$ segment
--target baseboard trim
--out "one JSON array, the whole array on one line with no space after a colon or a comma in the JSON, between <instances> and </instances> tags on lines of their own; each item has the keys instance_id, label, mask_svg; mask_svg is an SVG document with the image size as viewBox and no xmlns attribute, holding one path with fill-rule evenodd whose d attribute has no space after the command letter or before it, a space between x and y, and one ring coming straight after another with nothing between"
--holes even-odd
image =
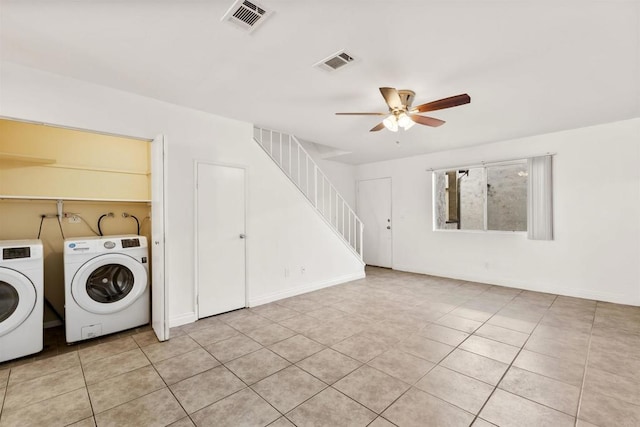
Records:
<instances>
[{"instance_id":1,"label":"baseboard trim","mask_svg":"<svg viewBox=\"0 0 640 427\"><path fill-rule=\"evenodd\" d=\"M436 272L395 265L393 270L422 274L459 280L469 281L512 288L552 294L614 303L627 305L640 306L640 299L631 300L622 294L603 292L572 288L560 288L556 286L540 286L534 283L518 282L514 282L507 279L479 277L473 275L457 274L449 274L442 272Z\"/></svg>"},{"instance_id":2,"label":"baseboard trim","mask_svg":"<svg viewBox=\"0 0 640 427\"><path fill-rule=\"evenodd\" d=\"M195 322L198 318L196 312L188 312L190 313L185 313L172 317L169 321L169 325L171 328L181 326L186 324Z\"/></svg>"},{"instance_id":3,"label":"baseboard trim","mask_svg":"<svg viewBox=\"0 0 640 427\"><path fill-rule=\"evenodd\" d=\"M254 307L275 301L294 296L333 286L355 280L361 279L366 277L365 272L364 271L353 274L347 275L313 283L300 287L292 288L255 298L251 298L249 301L249 307Z\"/></svg>"},{"instance_id":4,"label":"baseboard trim","mask_svg":"<svg viewBox=\"0 0 640 427\"><path fill-rule=\"evenodd\" d=\"M366 277L364 270L362 272L338 277L328 280L321 281L309 284L302 287L297 287L256 298L250 299L248 303L248 307L254 307L289 297L298 295L355 280L361 279ZM169 323L170 328L176 327L195 322L199 319L196 312L188 312L170 318Z\"/></svg>"}]
</instances>

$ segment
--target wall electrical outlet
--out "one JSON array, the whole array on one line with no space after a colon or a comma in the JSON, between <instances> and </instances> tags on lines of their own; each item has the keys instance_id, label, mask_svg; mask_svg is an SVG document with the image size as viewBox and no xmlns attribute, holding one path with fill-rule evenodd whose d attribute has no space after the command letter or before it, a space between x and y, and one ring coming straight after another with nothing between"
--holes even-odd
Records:
<instances>
[{"instance_id":1,"label":"wall electrical outlet","mask_svg":"<svg viewBox=\"0 0 640 427\"><path fill-rule=\"evenodd\" d=\"M73 216L68 217L68 223L80 223L81 221L80 217L75 215L71 215Z\"/></svg>"}]
</instances>

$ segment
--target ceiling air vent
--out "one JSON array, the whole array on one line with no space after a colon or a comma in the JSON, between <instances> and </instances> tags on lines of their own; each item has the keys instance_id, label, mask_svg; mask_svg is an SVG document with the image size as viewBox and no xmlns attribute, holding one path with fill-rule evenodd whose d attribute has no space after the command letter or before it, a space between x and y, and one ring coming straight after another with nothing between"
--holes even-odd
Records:
<instances>
[{"instance_id":1,"label":"ceiling air vent","mask_svg":"<svg viewBox=\"0 0 640 427\"><path fill-rule=\"evenodd\" d=\"M237 0L231 7L223 17L221 21L227 21L235 24L246 31L251 32L261 25L271 13L259 4L245 0Z\"/></svg>"},{"instance_id":2,"label":"ceiling air vent","mask_svg":"<svg viewBox=\"0 0 640 427\"><path fill-rule=\"evenodd\" d=\"M313 66L323 69L327 71L334 71L354 61L354 57L342 50L322 60Z\"/></svg>"}]
</instances>

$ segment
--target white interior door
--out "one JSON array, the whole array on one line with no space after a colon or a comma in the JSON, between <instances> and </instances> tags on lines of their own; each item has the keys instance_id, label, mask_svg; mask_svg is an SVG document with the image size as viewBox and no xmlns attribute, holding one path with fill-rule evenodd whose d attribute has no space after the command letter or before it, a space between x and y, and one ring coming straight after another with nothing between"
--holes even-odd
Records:
<instances>
[{"instance_id":1,"label":"white interior door","mask_svg":"<svg viewBox=\"0 0 640 427\"><path fill-rule=\"evenodd\" d=\"M391 177L378 179L358 181L357 196L357 213L364 225L364 238L363 259L367 265L392 268L392 232Z\"/></svg>"},{"instance_id":2,"label":"white interior door","mask_svg":"<svg viewBox=\"0 0 640 427\"><path fill-rule=\"evenodd\" d=\"M151 218L151 229L152 277L151 283L152 289L151 305L152 327L160 342L169 339L169 332L167 292L165 281L165 229L166 221L165 217L166 207L165 187L166 181L165 171L166 165L166 141L161 134L153 140L151 144Z\"/></svg>"},{"instance_id":3,"label":"white interior door","mask_svg":"<svg viewBox=\"0 0 640 427\"><path fill-rule=\"evenodd\" d=\"M241 167L204 163L197 163L196 201L197 229L196 237L197 243L197 265L196 269L198 288L198 317L202 318L240 308L246 307L245 267L245 169Z\"/></svg>"}]
</instances>

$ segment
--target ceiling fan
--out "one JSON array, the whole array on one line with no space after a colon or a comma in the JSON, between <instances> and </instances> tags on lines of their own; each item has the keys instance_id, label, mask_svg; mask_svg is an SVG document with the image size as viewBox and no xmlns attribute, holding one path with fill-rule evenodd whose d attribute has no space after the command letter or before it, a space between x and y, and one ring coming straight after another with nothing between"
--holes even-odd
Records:
<instances>
[{"instance_id":1,"label":"ceiling fan","mask_svg":"<svg viewBox=\"0 0 640 427\"><path fill-rule=\"evenodd\" d=\"M442 120L417 114L420 113L444 109L470 103L470 96L467 94L458 95L423 104L416 107L410 107L415 97L415 92L410 90L399 90L389 87L381 87L380 91L388 106L389 112L355 113L334 113L337 115L370 115L387 116L383 121L371 129L371 132L378 131L386 127L390 131L397 132L399 127L408 130L416 123L433 127L438 127L445 123Z\"/></svg>"}]
</instances>

